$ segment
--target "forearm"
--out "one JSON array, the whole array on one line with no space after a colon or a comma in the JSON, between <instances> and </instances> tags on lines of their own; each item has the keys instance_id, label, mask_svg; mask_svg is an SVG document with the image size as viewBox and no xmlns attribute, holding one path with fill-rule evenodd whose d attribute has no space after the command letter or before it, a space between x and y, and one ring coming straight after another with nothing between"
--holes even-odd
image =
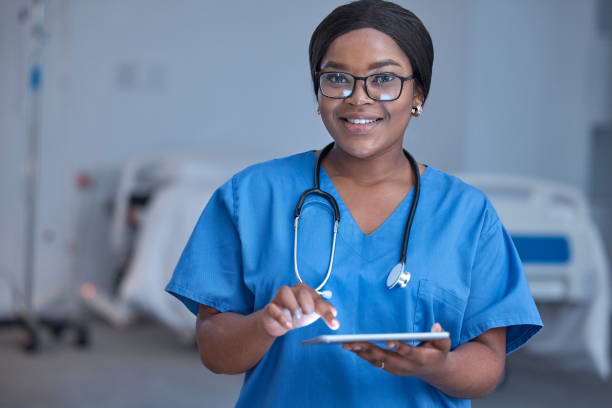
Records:
<instances>
[{"instance_id":1,"label":"forearm","mask_svg":"<svg viewBox=\"0 0 612 408\"><path fill-rule=\"evenodd\" d=\"M275 338L266 333L262 326L260 316L263 311L261 310L248 315L243 315L235 313L218 313L198 323L196 330L197 341L201 359L203 364L212 371L219 374L236 374L243 373L257 364L263 357L273 343Z\"/></svg>"},{"instance_id":2,"label":"forearm","mask_svg":"<svg viewBox=\"0 0 612 408\"><path fill-rule=\"evenodd\" d=\"M331 329L337 329L339 324L335 317L337 312L332 305L324 300L311 288L302 282L291 287L281 286L272 301L259 311L246 315L228 312L222 313L210 306L200 305L197 318L196 333L201 360L205 366L215 373L234 374L242 373L254 367L265 355L277 337L283 336L289 331L312 323L321 317Z\"/></svg>"},{"instance_id":3,"label":"forearm","mask_svg":"<svg viewBox=\"0 0 612 408\"><path fill-rule=\"evenodd\" d=\"M421 376L422 379L450 396L458 398L476 398L484 396L494 391L502 375L505 364L505 353L495 352L489 345L476 341L471 341L458 347L453 351L448 353L444 362L437 367L433 367Z\"/></svg>"}]
</instances>

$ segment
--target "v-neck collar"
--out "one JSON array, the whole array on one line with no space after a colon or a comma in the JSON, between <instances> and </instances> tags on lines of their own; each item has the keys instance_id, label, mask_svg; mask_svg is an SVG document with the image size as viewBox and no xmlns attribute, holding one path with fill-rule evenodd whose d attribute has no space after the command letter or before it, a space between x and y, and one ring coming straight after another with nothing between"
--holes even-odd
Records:
<instances>
[{"instance_id":1,"label":"v-neck collar","mask_svg":"<svg viewBox=\"0 0 612 408\"><path fill-rule=\"evenodd\" d=\"M323 166L321 166L320 175L320 188L333 196L337 202L340 212L339 237L365 260L372 260L391 250L401 251L403 236L408 215L414 196L414 185L398 205L376 230L369 234L364 233L359 226ZM420 178L422 190L424 177L432 170L428 168ZM316 152L312 151L312 156L314 160L313 169L317 159ZM418 208L415 216L418 216Z\"/></svg>"}]
</instances>

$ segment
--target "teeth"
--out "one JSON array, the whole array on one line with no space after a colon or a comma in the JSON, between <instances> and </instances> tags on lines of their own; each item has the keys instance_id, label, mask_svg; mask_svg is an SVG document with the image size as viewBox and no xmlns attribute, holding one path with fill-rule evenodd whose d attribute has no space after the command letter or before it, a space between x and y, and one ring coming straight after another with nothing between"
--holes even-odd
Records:
<instances>
[{"instance_id":1,"label":"teeth","mask_svg":"<svg viewBox=\"0 0 612 408\"><path fill-rule=\"evenodd\" d=\"M348 122L355 124L367 124L377 121L374 119L347 119Z\"/></svg>"}]
</instances>

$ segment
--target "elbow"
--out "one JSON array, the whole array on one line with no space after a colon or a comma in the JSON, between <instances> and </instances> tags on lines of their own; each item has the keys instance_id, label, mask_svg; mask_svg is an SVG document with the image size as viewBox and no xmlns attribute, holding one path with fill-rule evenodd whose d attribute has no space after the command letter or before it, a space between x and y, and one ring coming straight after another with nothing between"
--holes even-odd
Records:
<instances>
[{"instance_id":1,"label":"elbow","mask_svg":"<svg viewBox=\"0 0 612 408\"><path fill-rule=\"evenodd\" d=\"M458 390L446 392L444 391L449 396L462 399L475 399L482 398L493 393L497 387L498 383L493 381L489 384L481 384L480 386L468 389Z\"/></svg>"},{"instance_id":2,"label":"elbow","mask_svg":"<svg viewBox=\"0 0 612 408\"><path fill-rule=\"evenodd\" d=\"M235 375L244 373L244 371L234 370L229 369L221 367L220 365L210 364L212 363L202 361L203 365L210 371L215 374Z\"/></svg>"},{"instance_id":3,"label":"elbow","mask_svg":"<svg viewBox=\"0 0 612 408\"><path fill-rule=\"evenodd\" d=\"M244 371L233 369L227 364L224 364L223 361L218 358L214 359L207 358L207 353L203 352L200 348L200 360L203 365L210 371L215 374L235 375L244 373Z\"/></svg>"},{"instance_id":4,"label":"elbow","mask_svg":"<svg viewBox=\"0 0 612 408\"><path fill-rule=\"evenodd\" d=\"M200 360L201 362L207 369L215 374L227 374L223 368L224 366L222 362L218 351L215 351L211 346L210 341L206 341L205 339L210 339L211 335L206 333L207 329L210 330L210 323L206 320L196 325L196 337Z\"/></svg>"},{"instance_id":5,"label":"elbow","mask_svg":"<svg viewBox=\"0 0 612 408\"><path fill-rule=\"evenodd\" d=\"M204 364L205 367L210 371L215 374L230 374L225 372L221 369L211 365Z\"/></svg>"},{"instance_id":6,"label":"elbow","mask_svg":"<svg viewBox=\"0 0 612 408\"><path fill-rule=\"evenodd\" d=\"M500 371L489 386L485 390L482 396L483 397L492 393L501 385L505 378L505 366L506 365L502 366Z\"/></svg>"},{"instance_id":7,"label":"elbow","mask_svg":"<svg viewBox=\"0 0 612 408\"><path fill-rule=\"evenodd\" d=\"M212 362L207 360L203 353L200 353L200 360L201 362L207 369L215 374L223 374L221 367L216 365Z\"/></svg>"},{"instance_id":8,"label":"elbow","mask_svg":"<svg viewBox=\"0 0 612 408\"><path fill-rule=\"evenodd\" d=\"M482 398L489 395L493 393L497 387L498 383L499 382L495 382L490 385L486 386L479 390L473 392L468 395L464 396L464 398L474 399L478 398Z\"/></svg>"},{"instance_id":9,"label":"elbow","mask_svg":"<svg viewBox=\"0 0 612 408\"><path fill-rule=\"evenodd\" d=\"M229 374L223 369L223 365L221 364L217 361L212 360L208 358L208 354L203 351L201 347L200 350L200 360L203 365L209 370L215 374Z\"/></svg>"},{"instance_id":10,"label":"elbow","mask_svg":"<svg viewBox=\"0 0 612 408\"><path fill-rule=\"evenodd\" d=\"M490 379L488 383L484 384L484 386L480 389L471 395L469 398L480 398L484 397L493 393L503 381L505 376L505 365L502 365L499 371L494 375Z\"/></svg>"},{"instance_id":11,"label":"elbow","mask_svg":"<svg viewBox=\"0 0 612 408\"><path fill-rule=\"evenodd\" d=\"M494 371L484 375L479 379L475 379L461 389L456 389L446 394L456 398L469 399L475 399L484 397L493 393L503 381L505 372L505 363L497 366Z\"/></svg>"}]
</instances>

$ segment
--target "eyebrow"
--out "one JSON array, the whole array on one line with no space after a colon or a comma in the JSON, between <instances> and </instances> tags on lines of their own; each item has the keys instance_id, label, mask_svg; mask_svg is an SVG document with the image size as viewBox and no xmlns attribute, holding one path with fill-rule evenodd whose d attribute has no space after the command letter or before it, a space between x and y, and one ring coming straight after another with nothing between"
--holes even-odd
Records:
<instances>
[{"instance_id":1,"label":"eyebrow","mask_svg":"<svg viewBox=\"0 0 612 408\"><path fill-rule=\"evenodd\" d=\"M368 70L371 70L391 65L401 67L399 63L391 59L385 59L371 64L368 68ZM349 68L344 64L333 61L329 61L320 69L326 68L330 68L343 70L347 70Z\"/></svg>"}]
</instances>

